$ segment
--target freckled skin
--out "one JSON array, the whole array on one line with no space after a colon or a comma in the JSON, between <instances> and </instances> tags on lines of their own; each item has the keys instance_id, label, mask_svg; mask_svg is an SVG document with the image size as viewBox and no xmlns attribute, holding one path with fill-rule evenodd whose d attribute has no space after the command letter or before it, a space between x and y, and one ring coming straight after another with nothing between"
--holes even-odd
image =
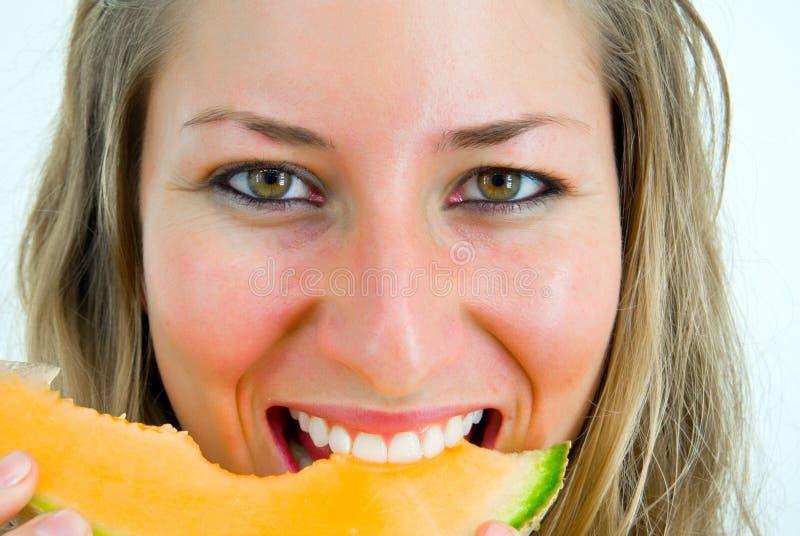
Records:
<instances>
[{"instance_id":1,"label":"freckled skin","mask_svg":"<svg viewBox=\"0 0 800 536\"><path fill-rule=\"evenodd\" d=\"M147 309L159 368L180 423L196 438L208 458L237 473L277 474L286 471L267 429L264 413L271 404L342 404L388 411L461 404L498 408L505 419L495 448L506 451L543 447L577 435L599 382L618 301L621 251L618 202L609 100L593 67L580 21L557 2L499 2L300 3L288 2L197 2L187 15L186 31L155 79L148 111L140 188ZM320 208L298 205L284 212L252 211L203 183L220 166L255 160L287 161L311 171L328 190ZM466 172L486 164L540 170L568 180L572 190L513 214L481 214L464 206L445 207L445 201ZM330 151L279 144L227 121L182 128L183 123L203 110L218 106L258 113L318 131L336 147ZM499 146L436 152L444 131L530 113L563 114L582 122L541 126ZM481 269L501 270L511 282L523 267L534 275L530 292L433 292L429 284L433 265L452 283ZM339 269L358 275L369 269L390 269L401 286L412 280L415 269L427 269L416 291L403 295L370 291L341 296L324 283ZM268 264L287 282L283 291L253 292L253 273L263 275ZM298 277L312 269L321 275L320 292L305 292ZM462 265L450 253L456 243L470 247L472 258Z\"/></svg>"}]
</instances>

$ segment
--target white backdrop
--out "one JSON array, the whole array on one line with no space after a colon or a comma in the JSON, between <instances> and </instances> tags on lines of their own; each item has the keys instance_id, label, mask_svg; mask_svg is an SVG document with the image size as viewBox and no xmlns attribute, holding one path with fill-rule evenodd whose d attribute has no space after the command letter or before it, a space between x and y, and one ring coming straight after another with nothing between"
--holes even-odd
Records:
<instances>
[{"instance_id":1,"label":"white backdrop","mask_svg":"<svg viewBox=\"0 0 800 536\"><path fill-rule=\"evenodd\" d=\"M727 260L740 315L752 377L758 445L754 451L755 483L760 490L759 514L767 534L785 535L798 533L800 525L800 417L800 362L797 358L800 345L800 255L798 245L800 190L800 175L796 162L800 147L800 33L795 26L800 19L800 3L790 0L755 2L748 0L698 0L698 7L718 40L729 74L733 104L733 138L723 211ZM64 52L74 0L41 0L21 2L6 0L0 8L0 357L21 357L22 319L14 291L14 272L16 249L37 168L46 147L61 87Z\"/></svg>"}]
</instances>

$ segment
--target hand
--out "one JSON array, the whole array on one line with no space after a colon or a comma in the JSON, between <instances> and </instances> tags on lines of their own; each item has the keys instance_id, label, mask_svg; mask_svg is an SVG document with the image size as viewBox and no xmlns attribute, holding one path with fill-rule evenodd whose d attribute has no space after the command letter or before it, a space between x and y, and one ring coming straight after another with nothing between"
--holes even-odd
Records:
<instances>
[{"instance_id":1,"label":"hand","mask_svg":"<svg viewBox=\"0 0 800 536\"><path fill-rule=\"evenodd\" d=\"M519 533L515 529L508 525L497 521L487 521L480 526L474 536L519 536Z\"/></svg>"},{"instance_id":2,"label":"hand","mask_svg":"<svg viewBox=\"0 0 800 536\"><path fill-rule=\"evenodd\" d=\"M38 481L39 471L38 466L31 456L21 451L17 451L0 458L0 533L4 532L2 526L20 512L30 500L34 493ZM35 535L60 536L91 536L91 527L76 511L65 509L38 516L9 532L4 533L8 536L31 536Z\"/></svg>"}]
</instances>

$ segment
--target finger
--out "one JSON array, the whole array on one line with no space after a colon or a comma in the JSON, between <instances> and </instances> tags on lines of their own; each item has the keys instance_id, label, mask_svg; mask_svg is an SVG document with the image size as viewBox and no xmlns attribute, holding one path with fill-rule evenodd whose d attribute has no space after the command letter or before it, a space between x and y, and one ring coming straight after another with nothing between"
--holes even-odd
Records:
<instances>
[{"instance_id":1,"label":"finger","mask_svg":"<svg viewBox=\"0 0 800 536\"><path fill-rule=\"evenodd\" d=\"M475 536L520 536L518 531L506 524L496 521L487 521L480 526L476 532Z\"/></svg>"},{"instance_id":2,"label":"finger","mask_svg":"<svg viewBox=\"0 0 800 536\"><path fill-rule=\"evenodd\" d=\"M34 493L38 478L38 467L32 457L23 451L14 451L0 459L0 525L5 523L17 514L30 500Z\"/></svg>"},{"instance_id":3,"label":"finger","mask_svg":"<svg viewBox=\"0 0 800 536\"><path fill-rule=\"evenodd\" d=\"M91 527L82 516L73 510L68 509L64 509L39 516L10 532L4 536L92 536Z\"/></svg>"}]
</instances>

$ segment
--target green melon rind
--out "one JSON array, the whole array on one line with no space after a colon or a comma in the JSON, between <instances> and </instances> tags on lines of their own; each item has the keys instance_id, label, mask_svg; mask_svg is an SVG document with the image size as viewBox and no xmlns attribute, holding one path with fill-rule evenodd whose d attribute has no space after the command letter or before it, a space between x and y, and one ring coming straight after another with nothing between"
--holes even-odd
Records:
<instances>
[{"instance_id":1,"label":"green melon rind","mask_svg":"<svg viewBox=\"0 0 800 536\"><path fill-rule=\"evenodd\" d=\"M36 493L25 508L31 510L30 515L26 515L26 517L31 517L35 515L41 514L60 509L62 508L62 506L46 497L45 497ZM105 528L96 524L92 524L92 532L93 536L131 536L127 533L126 533Z\"/></svg>"},{"instance_id":2,"label":"green melon rind","mask_svg":"<svg viewBox=\"0 0 800 536\"><path fill-rule=\"evenodd\" d=\"M542 457L536 465L532 478L536 483L527 496L516 504L516 508L512 512L507 514L507 523L524 534L528 534L533 531L538 530L542 519L556 498L563 486L563 482L568 461L568 454L572 443L568 441L552 447L542 453Z\"/></svg>"}]
</instances>

